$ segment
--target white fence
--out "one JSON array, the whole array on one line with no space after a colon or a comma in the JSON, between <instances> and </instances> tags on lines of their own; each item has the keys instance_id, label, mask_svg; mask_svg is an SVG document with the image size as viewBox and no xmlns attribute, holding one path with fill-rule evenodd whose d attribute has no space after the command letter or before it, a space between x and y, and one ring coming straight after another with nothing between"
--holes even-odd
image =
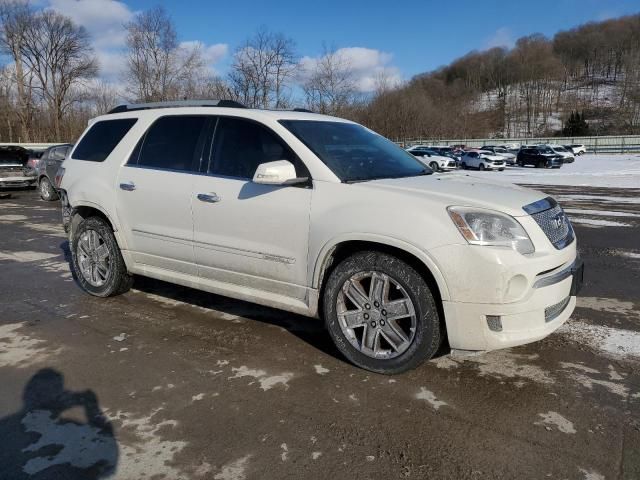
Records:
<instances>
[{"instance_id":1,"label":"white fence","mask_svg":"<svg viewBox=\"0 0 640 480\"><path fill-rule=\"evenodd\" d=\"M436 139L422 138L400 139L395 142L405 147L419 144L424 145L464 145L468 147L480 147L484 145L497 145L514 144L518 145L553 144L567 145L572 144L582 144L586 146L588 153L623 153L640 152L640 135L631 135L627 136L602 136L580 137L535 137L488 139Z\"/></svg>"}]
</instances>

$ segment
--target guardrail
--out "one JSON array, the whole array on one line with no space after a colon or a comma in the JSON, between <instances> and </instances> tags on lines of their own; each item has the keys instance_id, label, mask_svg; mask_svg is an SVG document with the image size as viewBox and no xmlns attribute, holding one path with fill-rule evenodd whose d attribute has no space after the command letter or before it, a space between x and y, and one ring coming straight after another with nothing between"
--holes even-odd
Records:
<instances>
[{"instance_id":1,"label":"guardrail","mask_svg":"<svg viewBox=\"0 0 640 480\"><path fill-rule=\"evenodd\" d=\"M400 139L395 142L405 147L419 144L424 145L440 145L444 146L457 145L464 145L468 147L480 147L484 145L505 145L509 144L524 145L547 144L558 144L562 145L577 144L585 145L588 153L633 153L640 152L640 135L630 135L626 136L601 136L579 137L533 137L511 138L457 139L414 138L406 139Z\"/></svg>"},{"instance_id":2,"label":"guardrail","mask_svg":"<svg viewBox=\"0 0 640 480\"><path fill-rule=\"evenodd\" d=\"M52 146L59 145L62 143L0 143L0 147L7 146L17 146L32 150L44 150Z\"/></svg>"}]
</instances>

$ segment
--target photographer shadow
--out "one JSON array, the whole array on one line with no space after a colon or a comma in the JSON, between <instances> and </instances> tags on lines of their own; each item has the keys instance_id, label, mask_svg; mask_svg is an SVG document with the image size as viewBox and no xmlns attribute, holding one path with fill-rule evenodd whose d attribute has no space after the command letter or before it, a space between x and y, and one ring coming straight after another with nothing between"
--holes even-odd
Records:
<instances>
[{"instance_id":1,"label":"photographer shadow","mask_svg":"<svg viewBox=\"0 0 640 480\"><path fill-rule=\"evenodd\" d=\"M21 410L0 420L0 438L2 442L0 449L0 479L35 479L96 480L110 477L115 473L119 454L119 450L112 426L100 409L95 393L90 390L75 392L64 389L64 375L53 369L40 369L28 382L23 393L23 406Z\"/></svg>"}]
</instances>

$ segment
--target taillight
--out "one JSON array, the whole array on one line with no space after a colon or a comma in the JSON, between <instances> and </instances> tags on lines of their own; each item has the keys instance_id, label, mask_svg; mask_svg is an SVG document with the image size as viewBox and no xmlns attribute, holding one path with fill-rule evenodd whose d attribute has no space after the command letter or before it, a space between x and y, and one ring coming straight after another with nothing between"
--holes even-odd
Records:
<instances>
[{"instance_id":1,"label":"taillight","mask_svg":"<svg viewBox=\"0 0 640 480\"><path fill-rule=\"evenodd\" d=\"M63 167L59 167L56 173L54 181L56 188L60 188L61 183L65 172L65 168Z\"/></svg>"},{"instance_id":2,"label":"taillight","mask_svg":"<svg viewBox=\"0 0 640 480\"><path fill-rule=\"evenodd\" d=\"M32 169L36 169L38 165L39 159L31 158L27 160L26 166Z\"/></svg>"}]
</instances>

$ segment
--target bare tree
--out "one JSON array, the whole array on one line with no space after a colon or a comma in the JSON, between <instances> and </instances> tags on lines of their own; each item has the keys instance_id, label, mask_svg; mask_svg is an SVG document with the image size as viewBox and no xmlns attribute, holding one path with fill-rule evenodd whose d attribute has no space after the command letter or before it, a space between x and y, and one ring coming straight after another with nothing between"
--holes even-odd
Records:
<instances>
[{"instance_id":1,"label":"bare tree","mask_svg":"<svg viewBox=\"0 0 640 480\"><path fill-rule=\"evenodd\" d=\"M88 34L84 28L76 25L67 17L50 10L45 10L34 15L32 21L28 23L20 47L20 52L24 63L35 78L33 89L45 102L52 117L54 131L56 138L60 138L62 121L67 109L79 100L73 93L86 80L97 75L97 62L90 45Z\"/></svg>"},{"instance_id":2,"label":"bare tree","mask_svg":"<svg viewBox=\"0 0 640 480\"><path fill-rule=\"evenodd\" d=\"M15 113L19 120L21 138L27 142L31 140L31 127L33 115L33 110L31 90L32 86L32 76L27 72L26 74L21 53L27 29L33 21L34 15L28 3L22 0L0 2L0 51L10 56L13 61L14 65L11 71L15 85L17 97L17 106Z\"/></svg>"},{"instance_id":3,"label":"bare tree","mask_svg":"<svg viewBox=\"0 0 640 480\"><path fill-rule=\"evenodd\" d=\"M173 22L164 9L159 6L140 14L126 26L128 33L127 37L128 57L125 79L130 93L137 101L162 101L192 96L198 85L204 82L207 75L200 44L194 41L192 45L183 45L179 44Z\"/></svg>"},{"instance_id":4,"label":"bare tree","mask_svg":"<svg viewBox=\"0 0 640 480\"><path fill-rule=\"evenodd\" d=\"M256 34L235 51L230 73L228 77L231 89L235 97L248 106L266 108L272 107L279 108L286 107L289 102L288 87L295 76L297 65L295 50L295 43L289 38L280 33L273 33L261 27Z\"/></svg>"},{"instance_id":5,"label":"bare tree","mask_svg":"<svg viewBox=\"0 0 640 480\"><path fill-rule=\"evenodd\" d=\"M348 58L339 51L324 47L322 56L313 63L309 71L305 72L306 80L303 84L303 89L308 107L312 110L322 113L336 114L353 102L357 91L353 70Z\"/></svg>"}]
</instances>

